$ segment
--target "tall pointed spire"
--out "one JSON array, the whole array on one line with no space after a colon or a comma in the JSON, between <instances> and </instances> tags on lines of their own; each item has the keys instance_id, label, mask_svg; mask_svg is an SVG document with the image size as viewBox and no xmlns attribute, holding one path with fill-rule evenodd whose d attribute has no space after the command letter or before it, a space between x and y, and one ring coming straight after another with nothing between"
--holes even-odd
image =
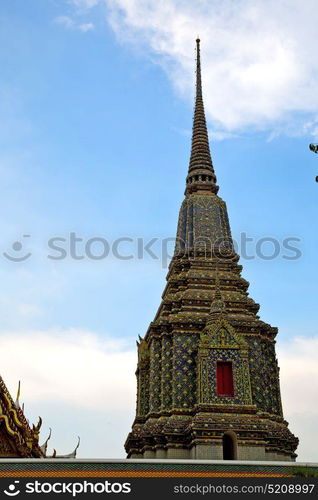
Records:
<instances>
[{"instance_id":1,"label":"tall pointed spire","mask_svg":"<svg viewBox=\"0 0 318 500\"><path fill-rule=\"evenodd\" d=\"M186 194L190 194L197 191L209 191L216 194L219 188L216 184L216 177L214 171L210 152L208 134L205 115L202 93L201 66L200 55L200 39L196 38L196 89L195 104L192 135L192 144L187 183Z\"/></svg>"}]
</instances>

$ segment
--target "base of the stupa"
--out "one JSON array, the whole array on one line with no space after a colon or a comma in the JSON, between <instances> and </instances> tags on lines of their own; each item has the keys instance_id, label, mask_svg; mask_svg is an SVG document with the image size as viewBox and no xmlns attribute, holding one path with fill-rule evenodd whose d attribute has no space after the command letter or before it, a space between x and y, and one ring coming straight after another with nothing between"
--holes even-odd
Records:
<instances>
[{"instance_id":1,"label":"base of the stupa","mask_svg":"<svg viewBox=\"0 0 318 500\"><path fill-rule=\"evenodd\" d=\"M127 458L140 459L162 459L219 460L277 461L294 462L297 456L295 452L299 440L288 430L288 423L282 418L254 411L250 413L198 413L194 416L186 415L173 415L169 417L149 418L144 422L136 420L126 442Z\"/></svg>"},{"instance_id":2,"label":"base of the stupa","mask_svg":"<svg viewBox=\"0 0 318 500\"><path fill-rule=\"evenodd\" d=\"M223 460L223 444L218 445L197 445L191 448L191 449L171 447L166 449L158 448L155 451L150 449L146 450L142 453L132 453L129 458L134 459L178 459L201 460ZM258 446L237 446L237 456L232 460L249 461L272 461L295 462L295 457L290 456L289 454L274 452L267 452L266 449Z\"/></svg>"}]
</instances>

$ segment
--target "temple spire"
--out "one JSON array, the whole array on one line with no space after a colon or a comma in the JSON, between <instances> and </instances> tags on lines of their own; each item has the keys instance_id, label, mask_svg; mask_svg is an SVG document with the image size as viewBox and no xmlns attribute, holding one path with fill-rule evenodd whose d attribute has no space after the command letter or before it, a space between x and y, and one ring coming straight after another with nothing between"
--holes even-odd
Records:
<instances>
[{"instance_id":1,"label":"temple spire","mask_svg":"<svg viewBox=\"0 0 318 500\"><path fill-rule=\"evenodd\" d=\"M202 98L202 89L201 70L200 51L200 39L201 38L197 37L196 42L196 97L201 96Z\"/></svg>"},{"instance_id":2,"label":"temple spire","mask_svg":"<svg viewBox=\"0 0 318 500\"><path fill-rule=\"evenodd\" d=\"M200 39L196 38L196 91L193 123L192 138L192 144L187 183L186 194L190 194L197 191L211 192L216 194L219 188L216 184L216 177L214 171L210 152L208 135L205 116L202 94L201 65L200 54Z\"/></svg>"}]
</instances>

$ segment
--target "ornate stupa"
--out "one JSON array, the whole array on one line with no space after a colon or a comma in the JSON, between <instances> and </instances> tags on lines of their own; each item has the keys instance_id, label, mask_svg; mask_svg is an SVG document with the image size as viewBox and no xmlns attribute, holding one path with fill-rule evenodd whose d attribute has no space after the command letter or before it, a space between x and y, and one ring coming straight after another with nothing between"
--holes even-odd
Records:
<instances>
[{"instance_id":1,"label":"ornate stupa","mask_svg":"<svg viewBox=\"0 0 318 500\"><path fill-rule=\"evenodd\" d=\"M200 56L200 40L197 38L196 90L191 153L184 198L179 215L175 252L169 267L167 282L158 311L145 336L138 341L137 392L136 416L125 444L128 458L279 460L295 461L298 440L290 431L283 416L279 380L279 371L275 351L275 340L277 329L262 321L258 315L259 306L248 295L249 283L241 276L242 266L238 264L239 257L234 251L226 204L218 195L218 187L211 157L202 94Z\"/></svg>"}]
</instances>

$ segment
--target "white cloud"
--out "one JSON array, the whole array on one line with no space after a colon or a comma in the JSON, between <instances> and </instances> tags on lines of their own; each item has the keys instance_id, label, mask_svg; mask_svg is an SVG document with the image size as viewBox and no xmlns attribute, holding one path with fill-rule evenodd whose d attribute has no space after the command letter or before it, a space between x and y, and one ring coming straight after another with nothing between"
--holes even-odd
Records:
<instances>
[{"instance_id":1,"label":"white cloud","mask_svg":"<svg viewBox=\"0 0 318 500\"><path fill-rule=\"evenodd\" d=\"M17 312L21 317L25 318L37 316L42 314L43 310L35 304L28 303L23 302L19 304L18 305Z\"/></svg>"},{"instance_id":2,"label":"white cloud","mask_svg":"<svg viewBox=\"0 0 318 500\"><path fill-rule=\"evenodd\" d=\"M73 20L68 16L66 16L62 15L64 16L59 16L54 19L54 21L58 24L65 26L67 28L73 28L75 24Z\"/></svg>"},{"instance_id":3,"label":"white cloud","mask_svg":"<svg viewBox=\"0 0 318 500\"><path fill-rule=\"evenodd\" d=\"M283 397L283 404L285 412L289 414L297 413L301 413L305 415L318 417L318 365L317 361L318 343L318 337L311 338L294 338L289 343L285 342L278 345L278 357L281 368L281 378Z\"/></svg>"},{"instance_id":4,"label":"white cloud","mask_svg":"<svg viewBox=\"0 0 318 500\"><path fill-rule=\"evenodd\" d=\"M212 129L208 131L209 135L209 138L215 141L221 141L225 139L233 138L237 138L238 136L238 134L237 134L223 130L214 130Z\"/></svg>"},{"instance_id":5,"label":"white cloud","mask_svg":"<svg viewBox=\"0 0 318 500\"><path fill-rule=\"evenodd\" d=\"M124 41L148 48L170 75L176 89L184 96L190 97L193 91L194 45L195 38L198 32L202 40L202 59L205 103L208 116L217 132L247 130L251 127L266 130L279 129L280 133L317 135L317 124L309 125L311 115L317 113L318 72L314 62L317 39L317 28L318 14L315 0L238 0L208 0L194 1L182 0L100 0L100 4L107 3L109 10L109 20L120 41Z\"/></svg>"},{"instance_id":6,"label":"white cloud","mask_svg":"<svg viewBox=\"0 0 318 500\"><path fill-rule=\"evenodd\" d=\"M19 377L22 378L26 396L30 404L34 401L48 401L65 402L81 407L117 410L126 410L128 400L133 403L135 390L134 372L136 360L135 352L127 349L123 341L108 338L102 339L89 332L71 329L66 331L30 332L2 334L0 338L1 370L7 380L14 380L17 376L17 365L19 369Z\"/></svg>"},{"instance_id":7,"label":"white cloud","mask_svg":"<svg viewBox=\"0 0 318 500\"><path fill-rule=\"evenodd\" d=\"M136 349L122 340L109 337L103 339L94 333L81 330L71 329L46 332L3 332L0 336L1 374L15 397L18 379L22 379L22 390L21 401L26 401L26 412L34 421L40 413L44 418L44 430L42 434L43 440L49 425L54 428L54 436L53 445L58 447L60 452L70 451L77 434L81 434L82 442L80 457L124 457L123 444L132 423L135 407L136 385L134 372L136 367ZM298 451L300 461L316 461L315 444L318 440L318 430L316 424L318 416L318 367L316 356L318 345L318 337L310 339L296 338L278 345L278 358L281 369L281 378L282 394L285 418L290 422L290 429L301 439Z\"/></svg>"},{"instance_id":8,"label":"white cloud","mask_svg":"<svg viewBox=\"0 0 318 500\"><path fill-rule=\"evenodd\" d=\"M84 32L90 31L94 29L94 24L92 23L86 23L78 25L78 29Z\"/></svg>"},{"instance_id":9,"label":"white cloud","mask_svg":"<svg viewBox=\"0 0 318 500\"><path fill-rule=\"evenodd\" d=\"M298 460L317 462L317 455L315 444L318 440L318 430L317 426L318 416L318 365L317 361L318 343L318 337L306 338L297 337L299 338L291 338L289 342L279 343L277 351L279 364L281 368L280 372L282 399L285 418L290 422L290 428L295 435L299 437L300 443L297 451L298 455Z\"/></svg>"},{"instance_id":10,"label":"white cloud","mask_svg":"<svg viewBox=\"0 0 318 500\"><path fill-rule=\"evenodd\" d=\"M88 9L94 7L99 3L100 3L100 0L69 0L71 4L78 8L83 8Z\"/></svg>"},{"instance_id":11,"label":"white cloud","mask_svg":"<svg viewBox=\"0 0 318 500\"><path fill-rule=\"evenodd\" d=\"M84 32L90 31L94 29L94 24L90 22L81 24L76 22L75 20L68 16L59 16L54 19L56 23L61 25L68 29L75 29Z\"/></svg>"}]
</instances>

